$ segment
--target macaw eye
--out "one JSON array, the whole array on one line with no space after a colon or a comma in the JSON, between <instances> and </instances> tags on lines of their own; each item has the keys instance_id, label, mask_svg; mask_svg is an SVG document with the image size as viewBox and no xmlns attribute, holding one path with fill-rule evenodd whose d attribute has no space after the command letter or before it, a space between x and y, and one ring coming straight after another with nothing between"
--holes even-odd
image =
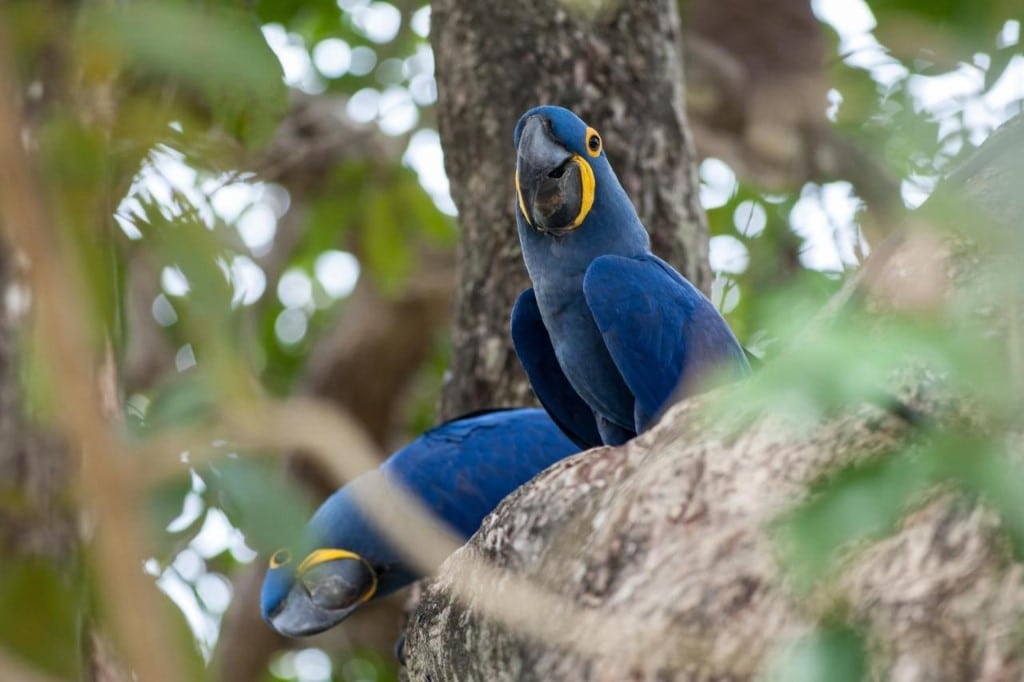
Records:
<instances>
[{"instance_id":1,"label":"macaw eye","mask_svg":"<svg viewBox=\"0 0 1024 682\"><path fill-rule=\"evenodd\" d=\"M602 148L602 143L601 138L597 131L591 127L588 127L587 132L587 144L588 154L593 157L597 157L600 153Z\"/></svg>"},{"instance_id":2,"label":"macaw eye","mask_svg":"<svg viewBox=\"0 0 1024 682\"><path fill-rule=\"evenodd\" d=\"M270 569L275 569L287 564L293 559L290 551L286 549L277 550L270 558L269 563Z\"/></svg>"}]
</instances>

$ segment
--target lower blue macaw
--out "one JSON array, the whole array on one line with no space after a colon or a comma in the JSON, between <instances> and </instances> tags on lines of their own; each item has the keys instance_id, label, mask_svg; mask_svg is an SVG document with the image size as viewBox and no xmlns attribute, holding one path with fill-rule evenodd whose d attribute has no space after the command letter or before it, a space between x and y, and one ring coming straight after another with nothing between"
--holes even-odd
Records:
<instances>
[{"instance_id":1,"label":"lower blue macaw","mask_svg":"<svg viewBox=\"0 0 1024 682\"><path fill-rule=\"evenodd\" d=\"M433 428L391 456L377 469L388 481L409 492L454 532L467 540L504 497L552 464L579 451L541 408L522 408L471 414ZM301 550L280 549L271 556L261 593L261 616L279 633L289 636L308 636L335 626L368 601L388 594L421 577L375 527L374 522L359 509L354 493L369 480L366 473L338 490L322 504L309 522Z\"/></svg>"},{"instance_id":2,"label":"lower blue macaw","mask_svg":"<svg viewBox=\"0 0 1024 682\"><path fill-rule=\"evenodd\" d=\"M710 301L670 265L651 253L648 234L607 160L600 135L569 110L544 105L524 113L515 129L517 224L524 259L533 287L519 297L512 312L511 331L516 351L541 404L578 444L585 447L625 442L650 426L674 395L689 396L710 378L741 377L751 371L745 353L726 323Z\"/></svg>"}]
</instances>

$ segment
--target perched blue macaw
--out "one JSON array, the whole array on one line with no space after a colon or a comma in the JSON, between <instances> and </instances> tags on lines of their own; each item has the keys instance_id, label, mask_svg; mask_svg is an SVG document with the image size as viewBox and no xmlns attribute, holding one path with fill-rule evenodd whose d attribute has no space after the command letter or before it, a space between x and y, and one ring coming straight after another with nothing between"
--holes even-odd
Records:
<instances>
[{"instance_id":1,"label":"perched blue macaw","mask_svg":"<svg viewBox=\"0 0 1024 682\"><path fill-rule=\"evenodd\" d=\"M376 472L413 495L456 533L467 539L503 498L553 463L579 451L541 408L523 408L474 413L433 428L388 458L376 471L356 478L325 501L310 520L302 549L280 549L272 555L262 588L261 615L279 633L289 636L312 635L338 624L366 601L389 594L420 577L403 559L401 553L388 543L358 506L354 494Z\"/></svg>"},{"instance_id":2,"label":"perched blue macaw","mask_svg":"<svg viewBox=\"0 0 1024 682\"><path fill-rule=\"evenodd\" d=\"M744 351L713 304L695 287L668 264L651 253L648 234L607 159L600 135L572 112L561 107L541 106L526 112L515 127L517 226L525 262L533 287L519 296L512 313L511 328L515 349L539 399L558 424L581 446L622 443L649 427L678 386L685 397L713 374L743 376L751 371Z\"/></svg>"}]
</instances>

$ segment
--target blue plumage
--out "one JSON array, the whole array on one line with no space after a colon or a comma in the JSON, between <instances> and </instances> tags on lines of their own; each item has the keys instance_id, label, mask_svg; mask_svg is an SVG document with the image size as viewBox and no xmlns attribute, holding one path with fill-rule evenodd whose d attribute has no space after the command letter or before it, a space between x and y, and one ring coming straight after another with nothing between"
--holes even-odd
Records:
<instances>
[{"instance_id":1,"label":"blue plumage","mask_svg":"<svg viewBox=\"0 0 1024 682\"><path fill-rule=\"evenodd\" d=\"M650 251L649 237L607 160L599 135L573 113L560 107L544 106L527 111L516 126L514 140L517 150L517 225L525 263L534 287L519 297L511 319L514 345L538 397L556 421L581 445L619 444L649 427L680 383L686 396L713 372L725 371L741 376L749 372L746 356L722 317L698 289ZM565 383L570 384L576 400L565 398Z\"/></svg>"},{"instance_id":2,"label":"blue plumage","mask_svg":"<svg viewBox=\"0 0 1024 682\"><path fill-rule=\"evenodd\" d=\"M364 602L401 588L420 576L405 563L400 552L389 544L357 505L354 492L378 474L409 491L457 534L467 539L503 498L551 464L579 451L541 409L508 409L472 415L437 426L391 456L375 471L358 477L328 498L311 518L304 547L276 552L265 577L261 598L262 617L282 634L293 636L315 634L340 622Z\"/></svg>"}]
</instances>

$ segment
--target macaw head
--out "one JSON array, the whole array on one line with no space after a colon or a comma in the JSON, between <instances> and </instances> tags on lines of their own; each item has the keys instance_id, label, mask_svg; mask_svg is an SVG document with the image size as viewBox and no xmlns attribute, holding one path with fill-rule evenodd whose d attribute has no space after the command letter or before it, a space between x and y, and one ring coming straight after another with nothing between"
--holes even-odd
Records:
<instances>
[{"instance_id":1,"label":"macaw head","mask_svg":"<svg viewBox=\"0 0 1024 682\"><path fill-rule=\"evenodd\" d=\"M375 471L356 479L336 492L322 504L308 524L304 545L298 547L279 549L270 558L261 593L261 615L270 626L283 635L295 637L311 635L333 627L370 600L387 594L413 581L416 577L360 510L355 498L356 489L369 482Z\"/></svg>"},{"instance_id":2,"label":"macaw head","mask_svg":"<svg viewBox=\"0 0 1024 682\"><path fill-rule=\"evenodd\" d=\"M536 233L561 237L578 230L581 234L595 231L606 225L619 239L624 233L629 240L646 248L647 236L633 207L607 159L600 134L571 111L558 106L540 106L527 111L518 121L513 135L517 152L515 180L519 220Z\"/></svg>"},{"instance_id":3,"label":"macaw head","mask_svg":"<svg viewBox=\"0 0 1024 682\"><path fill-rule=\"evenodd\" d=\"M336 625L375 595L378 587L377 572L365 558L351 551L337 548L320 548L296 558L289 549L280 549L271 555L261 594L261 615L268 624L281 634L293 637L306 636L318 633Z\"/></svg>"}]
</instances>

